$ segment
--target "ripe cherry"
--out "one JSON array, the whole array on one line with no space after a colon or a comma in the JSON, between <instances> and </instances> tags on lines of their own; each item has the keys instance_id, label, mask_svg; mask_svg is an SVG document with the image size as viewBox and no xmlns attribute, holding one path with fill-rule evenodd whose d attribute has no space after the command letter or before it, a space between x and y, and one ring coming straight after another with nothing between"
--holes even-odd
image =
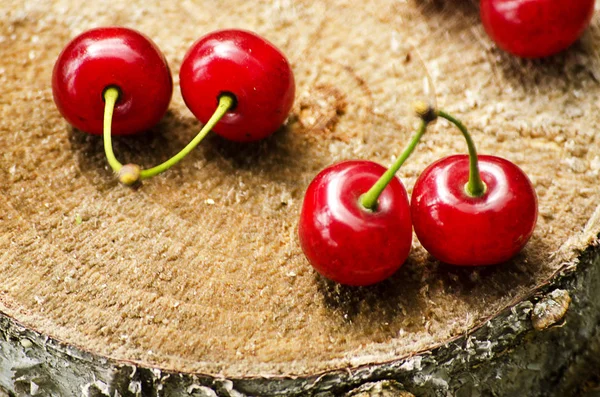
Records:
<instances>
[{"instance_id":1,"label":"ripe cherry","mask_svg":"<svg viewBox=\"0 0 600 397\"><path fill-rule=\"evenodd\" d=\"M117 134L127 134L150 128L164 115L172 92L172 79L165 59L153 43L140 33L124 28L101 28L86 32L69 43L57 60L53 75L53 91L57 106L65 118L78 128L97 134L103 131L105 152L109 164L122 183L131 185L165 171L180 161L193 150L221 119L220 133L233 140L246 141L260 139L275 131L287 117L293 103L295 90L294 77L286 59L272 44L250 32L234 30L214 32L199 40L188 53L182 65L181 76L182 93L187 104L199 111L198 116L205 124L195 138L171 159L149 169L142 169L136 164L123 165L117 160L112 148L112 130Z\"/></svg>"},{"instance_id":2,"label":"ripe cherry","mask_svg":"<svg viewBox=\"0 0 600 397\"><path fill-rule=\"evenodd\" d=\"M180 71L180 87L185 102L192 112L204 124L213 113L220 97L227 95L235 99L233 106L214 127L214 132L230 140L239 141L254 141L264 138L277 130L286 119L293 103L295 92L295 83L293 73L285 56L272 44L263 38L251 32L240 30L222 30L208 34L194 43L183 60Z\"/></svg>"},{"instance_id":3,"label":"ripe cherry","mask_svg":"<svg viewBox=\"0 0 600 397\"><path fill-rule=\"evenodd\" d=\"M381 176L385 171L384 167L369 161L346 161L329 167L319 173L308 187L302 208L299 226L299 236L301 247L312 266L324 276L339 283L350 285L369 285L380 281L392 275L406 260L410 250L412 238L412 228L408 198L406 191L399 179L394 178L379 198L376 210L368 210L361 205L360 198Z\"/></svg>"},{"instance_id":4,"label":"ripe cherry","mask_svg":"<svg viewBox=\"0 0 600 397\"><path fill-rule=\"evenodd\" d=\"M483 25L489 36L504 50L520 57L535 58L548 56L564 50L577 40L589 24L593 15L595 0L480 0L480 14Z\"/></svg>"},{"instance_id":5,"label":"ripe cherry","mask_svg":"<svg viewBox=\"0 0 600 397\"><path fill-rule=\"evenodd\" d=\"M122 27L103 27L86 31L72 40L61 52L54 66L52 78L53 97L59 111L68 122L78 129L93 134L101 134L103 129L104 93L108 87L116 87L120 93L114 110L113 125L113 134L133 134L149 129L163 117L168 107L172 94L172 78L166 59L157 47L149 38L137 31Z\"/></svg>"},{"instance_id":6,"label":"ripe cherry","mask_svg":"<svg viewBox=\"0 0 600 397\"><path fill-rule=\"evenodd\" d=\"M330 166L317 175L307 189L301 211L298 232L301 247L309 262L320 274L338 283L357 286L370 285L386 279L399 269L409 255L412 239L412 226L407 193L402 183L394 175L412 152L425 130L427 122L423 122L419 131L392 167L387 170L380 165L369 161L347 161Z\"/></svg>"},{"instance_id":7,"label":"ripe cherry","mask_svg":"<svg viewBox=\"0 0 600 397\"><path fill-rule=\"evenodd\" d=\"M456 155L443 158L432 164L420 175L414 186L411 199L411 213L416 235L425 249L439 260L448 264L469 266L497 264L508 260L523 248L533 233L537 218L537 198L534 188L526 175L518 166L503 158L492 156L477 156L474 144L464 125L448 114L440 110L436 114L455 124L466 137L470 155Z\"/></svg>"}]
</instances>

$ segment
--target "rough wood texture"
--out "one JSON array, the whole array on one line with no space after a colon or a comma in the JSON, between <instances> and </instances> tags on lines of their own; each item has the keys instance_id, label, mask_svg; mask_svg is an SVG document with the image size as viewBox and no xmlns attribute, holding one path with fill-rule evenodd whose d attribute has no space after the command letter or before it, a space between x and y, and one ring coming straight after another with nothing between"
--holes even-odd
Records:
<instances>
[{"instance_id":1,"label":"rough wood texture","mask_svg":"<svg viewBox=\"0 0 600 397\"><path fill-rule=\"evenodd\" d=\"M284 1L266 2L220 1L218 13L211 2L182 1L175 6L161 2L114 1L110 8L100 3L5 1L0 18L0 80L5 92L0 99L0 305L3 333L0 384L19 394L87 395L203 395L345 393L356 395L404 389L416 395L492 391L501 396L524 390L543 393L575 387L570 381L554 387L563 373L586 367L587 352L598 352L597 251L589 249L579 264L580 254L595 241L600 230L599 150L597 109L600 100L597 21L574 48L551 59L533 62L517 60L498 51L486 38L478 22L476 1ZM441 106L457 114L470 126L481 152L509 157L529 174L539 195L541 212L535 235L523 253L506 265L483 269L456 269L436 262L415 242L411 258L392 279L371 288L344 288L324 281L311 270L299 250L295 232L302 195L311 178L325 165L348 158L367 158L389 165L417 125L409 110L411 101L423 98L423 58L431 73ZM211 137L177 168L132 190L117 185L104 163L101 140L70 129L60 117L52 101L49 76L58 52L69 39L89 27L112 24L131 26L151 36L165 53L175 77L186 50L197 37L214 29L234 26L258 31L279 46L290 58L297 78L297 101L286 127L264 142L242 146ZM199 127L176 92L168 116L145 136L116 140L116 152L120 159L152 165L168 157L188 141ZM417 174L436 157L466 150L458 133L439 121L399 175L410 192ZM552 315L559 319L567 294L572 298L563 327L545 327ZM537 301L536 329L532 332L531 314Z\"/></svg>"},{"instance_id":2,"label":"rough wood texture","mask_svg":"<svg viewBox=\"0 0 600 397\"><path fill-rule=\"evenodd\" d=\"M596 247L584 253L577 265L564 268L552 282L532 292L531 296L507 309L468 334L451 340L432 350L397 360L350 369L342 369L305 377L261 377L241 378L175 373L102 358L54 340L18 325L10 318L0 316L0 369L0 384L21 395L64 396L191 396L328 396L364 397L369 396L488 396L557 396L572 395L600 365L600 296L597 292L600 287L600 249ZM532 312L555 296L558 291L569 294L574 302L564 316L545 330L535 330L531 320Z\"/></svg>"}]
</instances>

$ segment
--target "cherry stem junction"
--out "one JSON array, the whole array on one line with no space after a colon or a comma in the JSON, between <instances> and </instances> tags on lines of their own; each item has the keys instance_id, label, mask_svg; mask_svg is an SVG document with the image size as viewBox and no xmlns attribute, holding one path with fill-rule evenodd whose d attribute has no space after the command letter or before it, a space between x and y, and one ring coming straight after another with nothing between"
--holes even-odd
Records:
<instances>
[{"instance_id":1,"label":"cherry stem junction","mask_svg":"<svg viewBox=\"0 0 600 397\"><path fill-rule=\"evenodd\" d=\"M108 87L104 93L105 104L104 119L104 133L103 133L105 153L108 162L113 171L118 174L120 182L127 185L132 185L141 180L150 178L167 170L180 161L196 147L225 114L233 107L235 100L231 95L220 95L217 108L212 116L195 137L178 153L166 161L158 165L148 169L140 169L139 166L132 164L122 165L116 158L113 151L111 134L113 113L117 101L119 97L119 90L115 87Z\"/></svg>"},{"instance_id":2,"label":"cherry stem junction","mask_svg":"<svg viewBox=\"0 0 600 397\"><path fill-rule=\"evenodd\" d=\"M466 127L456 118L442 110L437 110L436 112L438 116L447 120L456 126L462 133L467 143L469 155L469 179L465 187L465 192L472 197L480 197L486 192L486 184L482 181L478 165L478 159L475 145Z\"/></svg>"},{"instance_id":3,"label":"cherry stem junction","mask_svg":"<svg viewBox=\"0 0 600 397\"><path fill-rule=\"evenodd\" d=\"M391 167L386 170L386 171L370 189L364 194L359 199L361 205L368 210L375 211L377 207L378 198L394 177L396 173L413 152L421 138L425 132L429 121L422 118L420 126L416 134L412 137L410 142Z\"/></svg>"}]
</instances>

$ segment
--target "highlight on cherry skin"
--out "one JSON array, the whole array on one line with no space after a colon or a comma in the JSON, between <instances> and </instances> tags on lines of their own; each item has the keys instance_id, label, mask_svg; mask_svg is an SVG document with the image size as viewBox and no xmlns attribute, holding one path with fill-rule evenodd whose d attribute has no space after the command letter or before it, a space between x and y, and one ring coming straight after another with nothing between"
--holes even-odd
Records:
<instances>
[{"instance_id":1,"label":"highlight on cherry skin","mask_svg":"<svg viewBox=\"0 0 600 397\"><path fill-rule=\"evenodd\" d=\"M415 232L422 246L438 260L453 265L470 266L499 264L508 260L522 250L534 232L538 211L537 195L533 186L526 174L517 165L501 157L477 154L474 144L465 126L459 120L439 109L436 114L456 125L466 138L469 155L452 155L438 160L424 170L415 183L411 197L411 215Z\"/></svg>"},{"instance_id":2,"label":"highlight on cherry skin","mask_svg":"<svg viewBox=\"0 0 600 397\"><path fill-rule=\"evenodd\" d=\"M480 16L485 30L491 39L502 49L516 56L527 58L537 58L549 56L564 50L574 43L583 33L590 23L594 10L595 0L480 0Z\"/></svg>"},{"instance_id":3,"label":"highlight on cherry skin","mask_svg":"<svg viewBox=\"0 0 600 397\"><path fill-rule=\"evenodd\" d=\"M338 283L355 286L371 285L389 277L399 269L409 256L412 240L412 224L407 193L402 183L395 175L413 151L426 128L428 121L422 121L421 127L389 170L374 162L363 160L349 160L328 167L319 173L308 186L301 209L298 231L300 245L306 257L315 270L325 277Z\"/></svg>"}]
</instances>

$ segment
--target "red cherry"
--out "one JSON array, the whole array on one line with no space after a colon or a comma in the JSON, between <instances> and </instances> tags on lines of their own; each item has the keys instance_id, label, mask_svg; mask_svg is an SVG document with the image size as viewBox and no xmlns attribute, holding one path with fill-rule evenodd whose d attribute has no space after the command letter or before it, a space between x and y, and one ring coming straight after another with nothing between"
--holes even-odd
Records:
<instances>
[{"instance_id":1,"label":"red cherry","mask_svg":"<svg viewBox=\"0 0 600 397\"><path fill-rule=\"evenodd\" d=\"M483 25L489 36L504 50L520 57L533 58L548 56L564 50L577 40L589 24L594 12L594 0L480 0L480 14Z\"/></svg>"},{"instance_id":2,"label":"red cherry","mask_svg":"<svg viewBox=\"0 0 600 397\"><path fill-rule=\"evenodd\" d=\"M72 40L61 52L55 64L52 79L53 96L58 109L65 119L76 128L92 134L102 134L103 128L104 102L103 93L109 86L116 86L120 92L119 98L114 111L112 128L114 134L131 134L146 130L155 125L164 115L168 107L172 94L172 77L165 58L155 44L146 36L134 30L122 27L104 27L86 31Z\"/></svg>"},{"instance_id":3,"label":"red cherry","mask_svg":"<svg viewBox=\"0 0 600 397\"><path fill-rule=\"evenodd\" d=\"M488 265L500 263L509 259L522 249L533 233L537 218L537 199L534 188L525 173L513 163L500 157L480 155L478 161L481 178L486 187L484 194L478 197L473 197L467 194L465 187L469 179L469 157L465 155L453 155L439 160L428 167L420 176L414 186L411 201L411 213L416 235L425 249L440 261L455 265Z\"/></svg>"},{"instance_id":4,"label":"red cherry","mask_svg":"<svg viewBox=\"0 0 600 397\"><path fill-rule=\"evenodd\" d=\"M356 160L343 162L326 168L312 181L307 190L301 212L298 231L301 246L307 258L314 268L324 276L339 283L358 286L369 285L383 280L393 274L407 259L411 247L412 229L408 199L406 190L398 178L393 177L379 196L375 210L368 210L361 204L360 199L380 178L386 172L385 168L373 162Z\"/></svg>"},{"instance_id":5,"label":"red cherry","mask_svg":"<svg viewBox=\"0 0 600 397\"><path fill-rule=\"evenodd\" d=\"M537 197L530 181L522 170L507 160L493 156L478 156L472 138L464 125L457 119L442 110L431 109L426 113L419 114L422 118L427 114L446 119L456 126L464 136L470 155L457 155L444 158L429 166L419 177L414 186L411 201L411 213L416 235L424 248L440 261L456 265L490 265L506 261L522 249L532 235L537 219Z\"/></svg>"},{"instance_id":6,"label":"red cherry","mask_svg":"<svg viewBox=\"0 0 600 397\"><path fill-rule=\"evenodd\" d=\"M192 112L201 122L206 123L213 113L218 103L218 98L224 94L232 95L235 99L234 107L214 126L213 131L228 139L236 141L255 141L266 137L278 129L286 119L294 101L295 85L293 73L285 56L272 44L263 38L251 32L239 30L224 30L211 33L196 41L185 56L180 69L180 87L185 102Z\"/></svg>"}]
</instances>

